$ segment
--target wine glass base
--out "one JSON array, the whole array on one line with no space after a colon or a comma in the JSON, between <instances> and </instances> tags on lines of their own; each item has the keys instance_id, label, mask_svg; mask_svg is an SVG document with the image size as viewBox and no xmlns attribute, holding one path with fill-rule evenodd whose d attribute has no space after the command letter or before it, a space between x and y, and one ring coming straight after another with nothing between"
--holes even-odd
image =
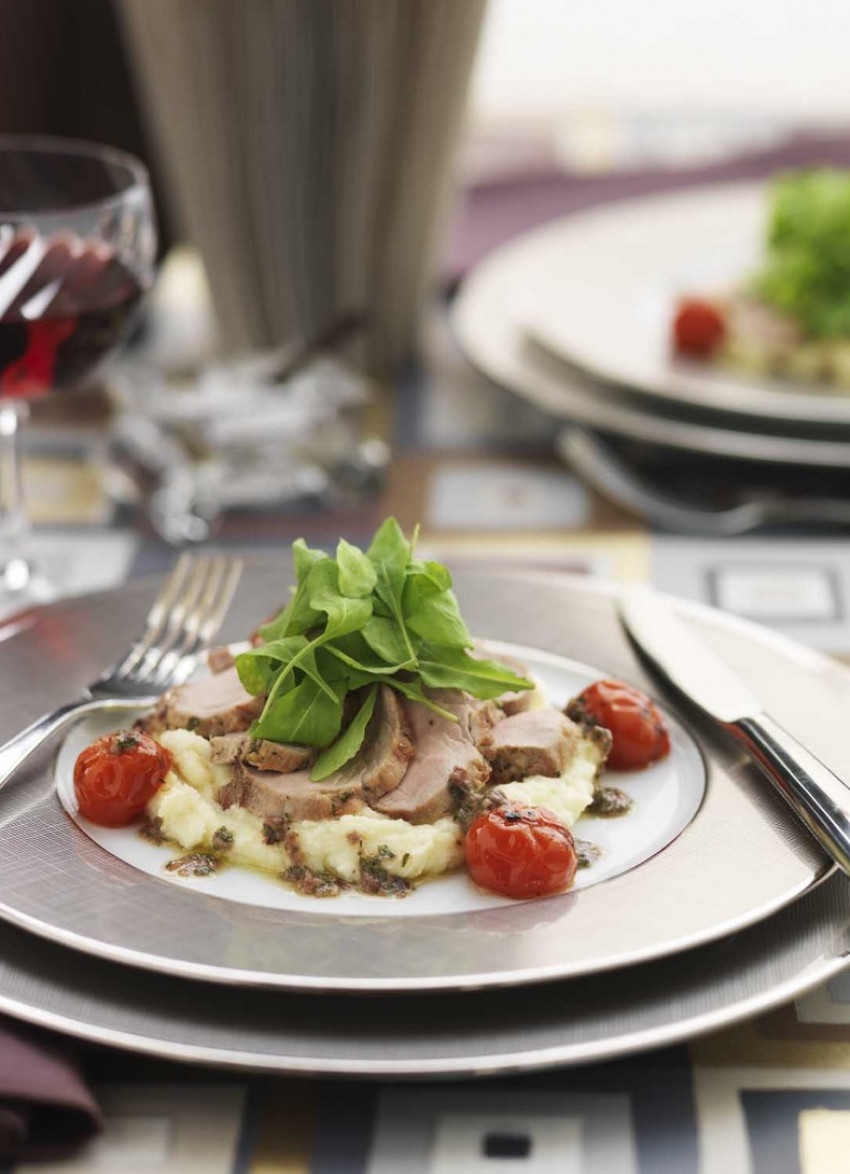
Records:
<instances>
[{"instance_id":1,"label":"wine glass base","mask_svg":"<svg viewBox=\"0 0 850 1174\"><path fill-rule=\"evenodd\" d=\"M28 607L49 602L57 597L57 590L35 564L19 555L10 559L0 567L0 618Z\"/></svg>"}]
</instances>

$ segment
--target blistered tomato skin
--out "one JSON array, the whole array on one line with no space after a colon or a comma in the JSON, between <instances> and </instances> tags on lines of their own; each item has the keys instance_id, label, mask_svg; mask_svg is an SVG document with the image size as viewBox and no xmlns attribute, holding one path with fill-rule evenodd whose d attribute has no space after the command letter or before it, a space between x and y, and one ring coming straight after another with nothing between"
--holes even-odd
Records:
<instances>
[{"instance_id":1,"label":"blistered tomato skin","mask_svg":"<svg viewBox=\"0 0 850 1174\"><path fill-rule=\"evenodd\" d=\"M80 753L74 767L74 787L81 815L98 825L110 827L126 826L139 816L163 782L173 762L170 753L147 734L131 730L124 730L104 735Z\"/></svg>"},{"instance_id":2,"label":"blistered tomato skin","mask_svg":"<svg viewBox=\"0 0 850 1174\"><path fill-rule=\"evenodd\" d=\"M528 808L507 804L482 813L470 825L464 844L467 865L473 880L484 889L515 899L523 899L557 893L569 887L575 876L577 860L573 838L569 830L555 815L544 808Z\"/></svg>"},{"instance_id":3,"label":"blistered tomato skin","mask_svg":"<svg viewBox=\"0 0 850 1174\"><path fill-rule=\"evenodd\" d=\"M616 770L634 770L643 768L666 757L670 751L670 738L666 722L650 697L641 690L617 680L608 679L597 682L585 689L568 707L568 714L590 719L597 725L607 728L612 734L613 744L605 765Z\"/></svg>"}]
</instances>

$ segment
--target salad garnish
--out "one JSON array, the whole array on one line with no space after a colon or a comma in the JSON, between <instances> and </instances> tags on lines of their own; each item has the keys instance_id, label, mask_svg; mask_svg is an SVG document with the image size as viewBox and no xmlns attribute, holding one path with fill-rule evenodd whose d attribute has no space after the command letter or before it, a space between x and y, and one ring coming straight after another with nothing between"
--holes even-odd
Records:
<instances>
[{"instance_id":1,"label":"salad garnish","mask_svg":"<svg viewBox=\"0 0 850 1174\"><path fill-rule=\"evenodd\" d=\"M483 700L496 698L509 691L533 690L533 683L498 662L469 654L475 645L460 614L449 571L440 563L415 557L416 535L408 542L395 518L390 517L379 527L365 552L341 538L334 558L299 539L293 545L296 581L289 604L258 631L263 643L235 657L241 684L251 695L267 695L263 711L249 733L268 740L306 745L320 749L310 777L320 782L353 758L360 748L375 705L377 686L383 683L451 720L457 720L426 694L426 688L457 689ZM357 710L344 726L354 693Z\"/></svg>"},{"instance_id":2,"label":"salad garnish","mask_svg":"<svg viewBox=\"0 0 850 1174\"><path fill-rule=\"evenodd\" d=\"M767 253L763 267L751 280L752 290L761 301L789 315L800 323L810 337L820 339L850 337L850 172L832 168L813 168L780 175L771 184L771 208L767 236Z\"/></svg>"}]
</instances>

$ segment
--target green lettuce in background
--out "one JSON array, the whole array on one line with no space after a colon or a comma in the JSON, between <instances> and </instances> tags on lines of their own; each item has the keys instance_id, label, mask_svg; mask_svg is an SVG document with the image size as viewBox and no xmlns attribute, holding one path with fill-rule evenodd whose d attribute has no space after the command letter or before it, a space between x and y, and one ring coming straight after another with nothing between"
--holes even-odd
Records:
<instances>
[{"instance_id":1,"label":"green lettuce in background","mask_svg":"<svg viewBox=\"0 0 850 1174\"><path fill-rule=\"evenodd\" d=\"M767 254L763 268L752 279L751 290L762 301L794 318L811 337L819 339L850 338L850 172L826 168L816 168L780 175L772 183L770 212L767 236Z\"/></svg>"}]
</instances>

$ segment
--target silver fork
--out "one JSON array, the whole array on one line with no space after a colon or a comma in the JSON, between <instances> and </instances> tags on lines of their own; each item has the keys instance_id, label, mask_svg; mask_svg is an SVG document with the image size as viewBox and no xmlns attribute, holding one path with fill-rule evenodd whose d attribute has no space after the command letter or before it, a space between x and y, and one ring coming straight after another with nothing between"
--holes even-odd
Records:
<instances>
[{"instance_id":1,"label":"silver fork","mask_svg":"<svg viewBox=\"0 0 850 1174\"><path fill-rule=\"evenodd\" d=\"M137 709L152 705L166 689L185 682L194 670L199 653L210 643L220 629L244 568L242 560L219 556L194 557L185 554L180 557L170 578L162 588L148 614L144 634L136 640L119 660L84 689L81 697L39 718L0 748L0 790L26 759L54 733L89 712L107 709Z\"/></svg>"}]
</instances>

